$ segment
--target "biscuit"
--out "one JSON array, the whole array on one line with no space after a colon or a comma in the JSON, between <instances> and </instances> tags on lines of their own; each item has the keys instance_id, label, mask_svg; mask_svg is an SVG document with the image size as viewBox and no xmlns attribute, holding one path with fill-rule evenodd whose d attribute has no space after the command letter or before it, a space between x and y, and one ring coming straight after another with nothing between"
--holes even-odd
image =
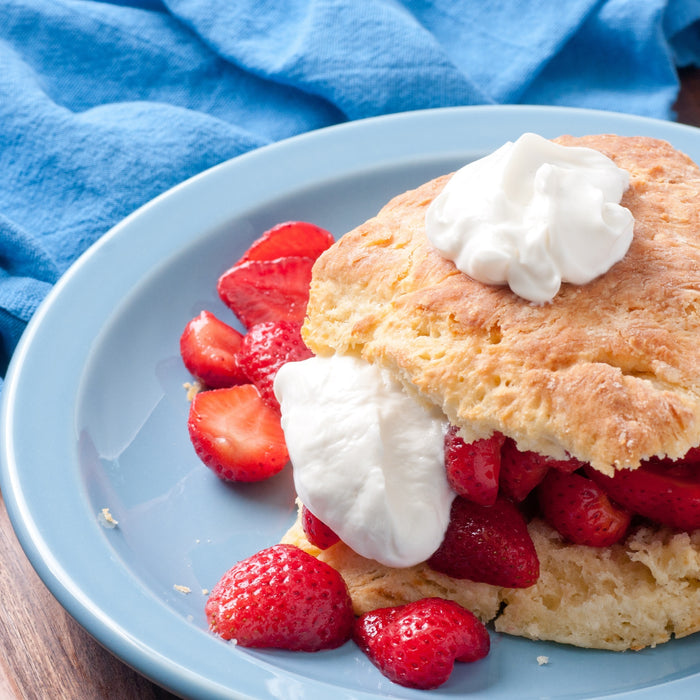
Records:
<instances>
[{"instance_id":1,"label":"biscuit","mask_svg":"<svg viewBox=\"0 0 700 700\"><path fill-rule=\"evenodd\" d=\"M398 605L425 597L438 596L454 600L473 612L484 622L493 622L496 631L537 640L547 640L582 647L620 651L654 646L675 637L682 637L700 630L700 531L677 533L665 528L639 527L623 542L604 549L566 543L552 528L537 518L530 522L529 530L540 560L541 576L534 586L522 589L500 588L486 584L454 579L434 571L424 564L402 569L391 568L360 556L341 542L322 552L309 544L298 519L281 541L300 546L337 569L346 580L357 615L381 607Z\"/></svg>"},{"instance_id":2,"label":"biscuit","mask_svg":"<svg viewBox=\"0 0 700 700\"><path fill-rule=\"evenodd\" d=\"M630 185L621 202L635 215L634 239L626 256L603 275L583 287L565 284L552 302L538 306L516 296L508 287L484 285L471 279L430 247L423 228L426 208L450 178L448 174L394 198L377 215L344 236L315 262L303 337L315 354L352 353L388 368L410 392L440 408L468 442L499 431L514 439L519 448L560 459L571 455L610 475L617 468L633 468L651 456L680 457L700 442L700 169L688 158L665 142L646 137L595 136L559 138L560 143L596 148L630 173Z\"/></svg>"},{"instance_id":3,"label":"biscuit","mask_svg":"<svg viewBox=\"0 0 700 700\"><path fill-rule=\"evenodd\" d=\"M559 143L596 148L630 173L630 185L621 202L635 215L634 239L626 256L603 275L583 287L564 284L553 302L538 306L516 296L507 287L487 286L470 279L430 247L423 228L426 209L451 176L445 175L394 198L374 217L344 236L316 261L303 337L315 354L350 353L385 367L418 399L439 407L469 442L499 431L515 440L519 448L560 459L571 455L609 475L619 468L634 468L651 456L678 458L700 442L700 168L664 141L647 138L598 135L556 139ZM639 649L700 631L700 530L686 533L653 526L636 527L624 542L602 549L567 543L548 525L536 517L528 526L540 560L541 575L534 587L507 589L451 578L421 565L396 570L361 557L341 542L322 552L308 543L298 520L283 540L298 544L337 568L347 581L357 613L433 595L454 599L505 633L585 647L615 650Z\"/></svg>"}]
</instances>

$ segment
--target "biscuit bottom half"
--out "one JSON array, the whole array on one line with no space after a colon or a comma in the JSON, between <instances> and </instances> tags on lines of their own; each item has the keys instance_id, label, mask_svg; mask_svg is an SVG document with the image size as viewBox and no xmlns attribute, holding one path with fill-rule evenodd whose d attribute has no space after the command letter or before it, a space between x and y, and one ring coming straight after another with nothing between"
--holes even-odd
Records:
<instances>
[{"instance_id":1,"label":"biscuit bottom half","mask_svg":"<svg viewBox=\"0 0 700 700\"><path fill-rule=\"evenodd\" d=\"M455 579L432 570L425 564L400 569L388 567L362 557L340 542L323 552L308 543L299 518L281 540L298 546L325 561L341 573L347 583L356 615L378 608L402 604L426 597L441 597L453 600L470 610L485 622L492 622L496 631L537 640L553 641L582 647L621 651L630 649L637 650L700 631L700 529L689 533L651 526L637 527L624 542L603 548L569 544L555 531L540 519L531 520L529 530L540 560L540 576L536 585L523 589L501 588L487 584Z\"/></svg>"}]
</instances>

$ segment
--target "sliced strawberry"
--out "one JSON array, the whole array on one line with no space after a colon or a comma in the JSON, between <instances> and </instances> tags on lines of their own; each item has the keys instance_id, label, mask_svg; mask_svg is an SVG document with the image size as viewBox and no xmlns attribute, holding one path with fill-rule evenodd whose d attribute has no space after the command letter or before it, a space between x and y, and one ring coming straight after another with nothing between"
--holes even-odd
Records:
<instances>
[{"instance_id":1,"label":"sliced strawberry","mask_svg":"<svg viewBox=\"0 0 700 700\"><path fill-rule=\"evenodd\" d=\"M503 445L501 454L500 486L502 494L516 502L523 502L528 495L544 478L550 468L566 472L572 472L583 466L581 462L573 458L566 460L555 460L531 451L522 451L518 449L514 441L508 437Z\"/></svg>"},{"instance_id":2,"label":"sliced strawberry","mask_svg":"<svg viewBox=\"0 0 700 700\"><path fill-rule=\"evenodd\" d=\"M272 260L249 260L233 266L219 278L217 288L220 297L248 329L258 323L283 320L302 322L306 313L313 258L293 256L279 258Z\"/></svg>"},{"instance_id":3,"label":"sliced strawberry","mask_svg":"<svg viewBox=\"0 0 700 700\"><path fill-rule=\"evenodd\" d=\"M339 536L329 527L308 510L307 506L302 506L302 526L307 539L311 544L323 550L328 548L339 541Z\"/></svg>"},{"instance_id":4,"label":"sliced strawberry","mask_svg":"<svg viewBox=\"0 0 700 700\"><path fill-rule=\"evenodd\" d=\"M566 539L573 543L597 547L609 546L623 539L627 532L631 521L631 513L616 506L596 483L590 479L577 473L567 473L557 470L550 470L538 488L538 498L542 517Z\"/></svg>"},{"instance_id":5,"label":"sliced strawberry","mask_svg":"<svg viewBox=\"0 0 700 700\"><path fill-rule=\"evenodd\" d=\"M622 469L617 471L613 477L606 476L588 466L586 473L616 502L627 509L663 525L684 530L692 530L700 527L700 464L696 462L686 462L682 460L670 464L666 461L655 461L649 460L636 469Z\"/></svg>"},{"instance_id":6,"label":"sliced strawberry","mask_svg":"<svg viewBox=\"0 0 700 700\"><path fill-rule=\"evenodd\" d=\"M191 403L188 422L189 435L199 458L223 480L243 482L259 481L274 475L282 469L289 459L279 414L262 399L256 387L249 383L228 388L217 389L198 393Z\"/></svg>"},{"instance_id":7,"label":"sliced strawberry","mask_svg":"<svg viewBox=\"0 0 700 700\"><path fill-rule=\"evenodd\" d=\"M388 679L402 686L421 689L434 689L445 683L453 670L454 662L472 662L485 657L490 651L490 637L487 629L472 613L454 602L439 598L425 598L402 606L382 608L364 614L355 623L353 638L360 648Z\"/></svg>"},{"instance_id":8,"label":"sliced strawberry","mask_svg":"<svg viewBox=\"0 0 700 700\"><path fill-rule=\"evenodd\" d=\"M244 262L248 260L273 260L281 257L296 256L315 259L334 243L334 238L328 231L308 222L298 221L291 221L278 224L264 233L254 242L243 256L239 262Z\"/></svg>"},{"instance_id":9,"label":"sliced strawberry","mask_svg":"<svg viewBox=\"0 0 700 700\"><path fill-rule=\"evenodd\" d=\"M248 382L238 363L238 355L243 337L238 331L220 320L212 313L205 310L198 316L188 322L180 338L180 351L182 359L188 371L209 388L220 388Z\"/></svg>"},{"instance_id":10,"label":"sliced strawberry","mask_svg":"<svg viewBox=\"0 0 700 700\"><path fill-rule=\"evenodd\" d=\"M279 544L269 547L234 565L213 588L205 606L205 612L212 631L227 640L232 639L244 647L267 648L307 651L336 648L350 639L354 623L351 599L346 585L340 574L328 564L292 545Z\"/></svg>"},{"instance_id":11,"label":"sliced strawberry","mask_svg":"<svg viewBox=\"0 0 700 700\"><path fill-rule=\"evenodd\" d=\"M279 368L287 362L306 359L314 355L304 343L300 334L301 323L283 320L258 324L252 327L243 339L239 356L239 363L248 380L257 386L264 400L277 409L279 405L273 391L274 378Z\"/></svg>"},{"instance_id":12,"label":"sliced strawberry","mask_svg":"<svg viewBox=\"0 0 700 700\"><path fill-rule=\"evenodd\" d=\"M445 438L445 463L448 482L454 491L465 498L481 505L494 505L498 494L501 450L505 437L501 434L497 433L488 438L467 443L458 435L458 427L450 426Z\"/></svg>"},{"instance_id":13,"label":"sliced strawberry","mask_svg":"<svg viewBox=\"0 0 700 700\"><path fill-rule=\"evenodd\" d=\"M494 585L513 588L533 586L539 576L539 561L524 518L516 506L510 501L500 496L493 506L481 506L458 496L453 501L450 520L443 542L427 563L431 568L455 578L487 583Z\"/></svg>"}]
</instances>

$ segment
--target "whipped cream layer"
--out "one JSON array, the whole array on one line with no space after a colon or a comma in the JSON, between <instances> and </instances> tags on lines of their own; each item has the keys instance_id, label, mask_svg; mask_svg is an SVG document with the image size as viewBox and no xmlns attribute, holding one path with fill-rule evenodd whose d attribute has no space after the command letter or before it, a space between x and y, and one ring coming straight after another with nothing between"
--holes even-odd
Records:
<instances>
[{"instance_id":1,"label":"whipped cream layer","mask_svg":"<svg viewBox=\"0 0 700 700\"><path fill-rule=\"evenodd\" d=\"M431 244L463 272L484 284L507 285L518 295L536 304L554 299L562 282L583 285L606 272L626 254L632 239L634 220L630 211L619 204L629 184L629 174L600 152L589 148L563 146L527 132L514 142L508 142L490 155L468 164L456 172L426 212L426 233Z\"/></svg>"},{"instance_id":2,"label":"whipped cream layer","mask_svg":"<svg viewBox=\"0 0 700 700\"><path fill-rule=\"evenodd\" d=\"M455 494L448 485L444 465L444 437L448 426L441 412L427 408L412 397L386 371L351 356L334 355L285 364L277 373L274 388L281 407L283 428L293 468L294 482L298 496L311 512L335 531L346 544L361 555L392 567L407 567L426 560L440 546L449 521L451 504Z\"/></svg>"}]
</instances>

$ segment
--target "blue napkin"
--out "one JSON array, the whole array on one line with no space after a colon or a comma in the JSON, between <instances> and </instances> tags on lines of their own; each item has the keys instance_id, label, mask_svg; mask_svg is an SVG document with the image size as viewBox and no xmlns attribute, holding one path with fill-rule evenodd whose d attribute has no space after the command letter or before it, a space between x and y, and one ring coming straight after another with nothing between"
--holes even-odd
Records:
<instances>
[{"instance_id":1,"label":"blue napkin","mask_svg":"<svg viewBox=\"0 0 700 700\"><path fill-rule=\"evenodd\" d=\"M506 0L496 3L459 0L115 0L2 0L0 8L0 375L26 324L55 281L83 251L123 217L167 188L217 163L276 140L335 123L399 111L457 105L509 103L554 104L616 110L669 119L678 88L677 66L700 65L700 2L696 0Z\"/></svg>"}]
</instances>

